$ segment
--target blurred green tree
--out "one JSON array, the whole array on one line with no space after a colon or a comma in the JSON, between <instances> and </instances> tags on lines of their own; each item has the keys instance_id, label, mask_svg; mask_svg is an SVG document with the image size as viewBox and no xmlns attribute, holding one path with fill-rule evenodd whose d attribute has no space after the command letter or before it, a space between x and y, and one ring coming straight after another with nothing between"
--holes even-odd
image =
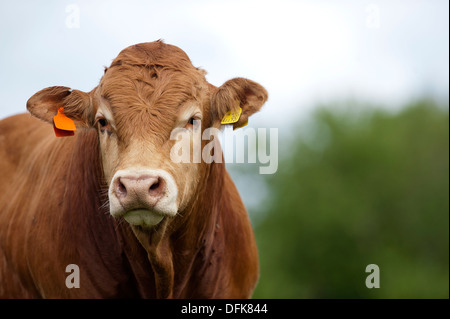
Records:
<instances>
[{"instance_id":1,"label":"blurred green tree","mask_svg":"<svg viewBox=\"0 0 450 319\"><path fill-rule=\"evenodd\" d=\"M290 152L280 159L278 173L267 177L270 199L261 212L265 218L254 226L260 253L261 276L253 298L449 298L449 123L448 108L439 107L429 100L422 100L406 107L396 115L382 110L355 112L356 108L331 112L331 106L321 109L314 115L311 130L313 135L306 139L300 134L291 147ZM380 288L368 289L365 285L367 264L377 264L380 268Z\"/></svg>"}]
</instances>

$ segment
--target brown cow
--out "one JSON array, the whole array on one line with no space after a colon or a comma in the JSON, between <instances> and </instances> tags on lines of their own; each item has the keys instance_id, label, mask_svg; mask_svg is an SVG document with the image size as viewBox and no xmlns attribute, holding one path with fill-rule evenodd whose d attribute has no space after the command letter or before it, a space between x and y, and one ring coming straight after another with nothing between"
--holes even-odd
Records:
<instances>
[{"instance_id":1,"label":"brown cow","mask_svg":"<svg viewBox=\"0 0 450 319\"><path fill-rule=\"evenodd\" d=\"M193 67L187 55L177 47L157 41L132 46L124 49L106 70L98 86L88 93L63 87L51 87L38 92L29 99L26 107L35 118L25 114L8 118L0 122L0 267L0 298L247 298L251 296L258 278L258 255L253 232L243 203L223 163L174 163L170 158L170 151L176 141L169 137L175 128L186 128L185 132L192 132L194 120L201 121L201 129L221 126L220 119L239 102L243 112L236 126L243 123L264 104L268 96L266 90L255 82L241 78L231 79L218 88L206 82L204 71ZM64 113L75 122L78 129L74 137L56 138L51 124L60 107L64 107ZM73 264L79 266L79 288L68 288L66 267Z\"/></svg>"}]
</instances>

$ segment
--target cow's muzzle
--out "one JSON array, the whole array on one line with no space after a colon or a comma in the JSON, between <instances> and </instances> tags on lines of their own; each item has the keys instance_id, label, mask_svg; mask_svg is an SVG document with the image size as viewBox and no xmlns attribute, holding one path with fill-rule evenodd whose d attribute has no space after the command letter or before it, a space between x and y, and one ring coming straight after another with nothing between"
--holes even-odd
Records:
<instances>
[{"instance_id":1,"label":"cow's muzzle","mask_svg":"<svg viewBox=\"0 0 450 319\"><path fill-rule=\"evenodd\" d=\"M166 216L174 216L177 212L177 187L171 175L165 171L161 170L152 170L142 169L138 170L132 169L118 171L113 178L109 189L110 211L114 217L122 217L130 224L139 226L150 227L157 225Z\"/></svg>"}]
</instances>

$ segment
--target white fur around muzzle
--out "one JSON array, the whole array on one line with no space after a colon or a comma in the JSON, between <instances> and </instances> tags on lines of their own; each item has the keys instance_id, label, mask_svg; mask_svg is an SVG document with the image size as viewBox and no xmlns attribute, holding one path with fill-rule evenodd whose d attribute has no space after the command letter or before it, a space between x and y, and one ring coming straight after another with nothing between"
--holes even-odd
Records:
<instances>
[{"instance_id":1,"label":"white fur around muzzle","mask_svg":"<svg viewBox=\"0 0 450 319\"><path fill-rule=\"evenodd\" d=\"M163 170L141 169L127 169L117 171L112 179L109 189L110 214L117 219L122 217L130 224L135 226L152 227L158 224L167 216L172 217L176 215L178 210L177 200L178 188L171 174ZM163 197L159 199L155 206L150 210L138 208L137 210L125 211L116 196L113 184L117 177L128 176L134 176L138 177L143 175L157 176L164 179L166 188Z\"/></svg>"}]
</instances>

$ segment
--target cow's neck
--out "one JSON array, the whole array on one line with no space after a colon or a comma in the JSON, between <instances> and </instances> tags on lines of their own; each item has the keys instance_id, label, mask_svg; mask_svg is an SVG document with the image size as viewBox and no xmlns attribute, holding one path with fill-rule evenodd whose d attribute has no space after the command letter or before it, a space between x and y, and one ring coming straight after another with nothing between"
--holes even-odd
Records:
<instances>
[{"instance_id":1,"label":"cow's neck","mask_svg":"<svg viewBox=\"0 0 450 319\"><path fill-rule=\"evenodd\" d=\"M199 186L197 195L193 202L173 220L164 220L157 228L150 230L145 230L138 227L132 227L134 234L145 249L155 275L156 294L158 298L176 298L181 296L193 275L191 272L199 265L194 265L195 257L199 254L207 255L211 253L215 229L218 225L219 211L218 207L221 205L223 197L223 180L225 172L225 167L223 163L214 163L207 166L205 182ZM171 255L174 248L177 252L177 256ZM174 285L176 275L178 286ZM180 268L175 269L174 263ZM182 259L176 262L174 258Z\"/></svg>"}]
</instances>

